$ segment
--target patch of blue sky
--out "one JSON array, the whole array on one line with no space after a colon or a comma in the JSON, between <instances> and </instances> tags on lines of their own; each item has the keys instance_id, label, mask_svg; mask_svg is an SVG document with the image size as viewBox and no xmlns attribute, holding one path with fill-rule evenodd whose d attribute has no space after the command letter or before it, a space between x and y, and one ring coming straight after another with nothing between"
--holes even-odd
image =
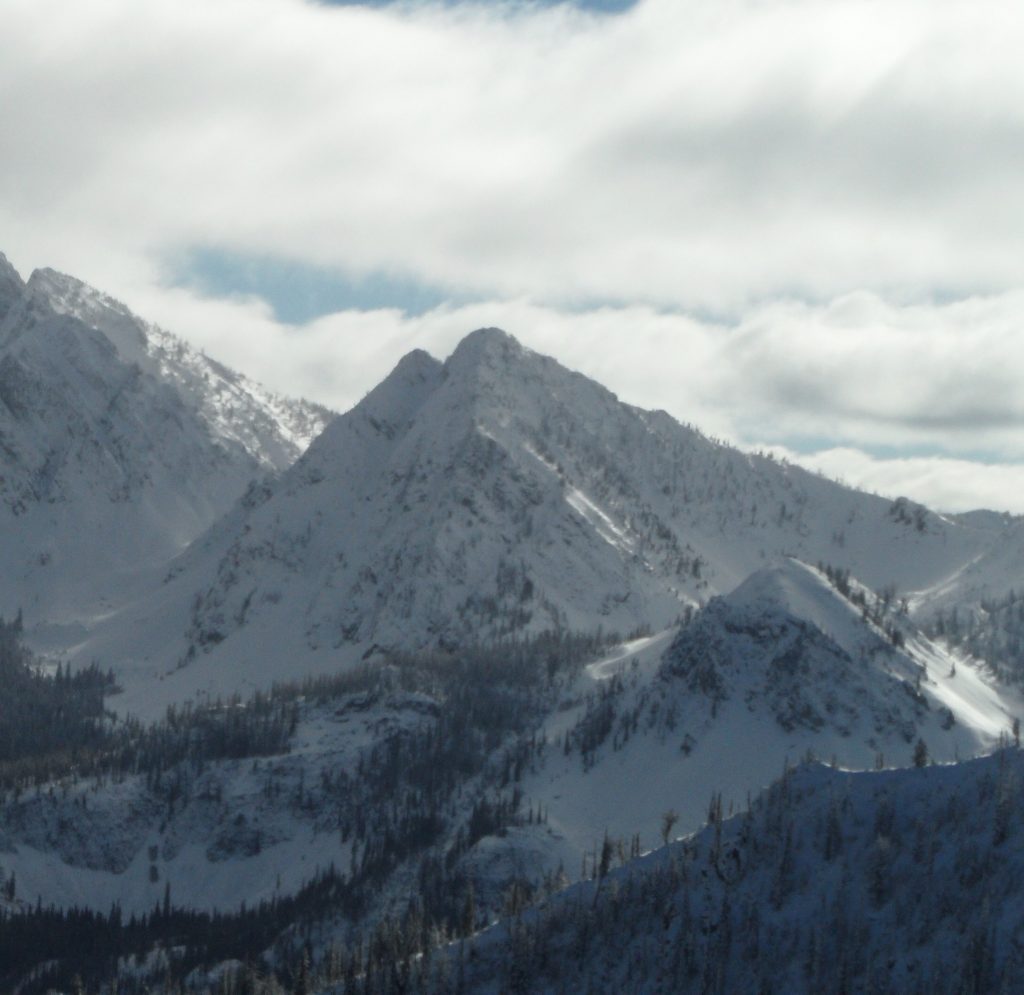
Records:
<instances>
[{"instance_id":1,"label":"patch of blue sky","mask_svg":"<svg viewBox=\"0 0 1024 995\"><path fill-rule=\"evenodd\" d=\"M218 298L257 297L267 302L280 322L299 325L339 311L396 308L411 316L421 315L445 303L464 303L447 291L404 277L383 273L355 276L333 268L320 267L272 256L252 255L205 247L186 250L168 261L167 280L170 285L189 288L206 296Z\"/></svg>"}]
</instances>

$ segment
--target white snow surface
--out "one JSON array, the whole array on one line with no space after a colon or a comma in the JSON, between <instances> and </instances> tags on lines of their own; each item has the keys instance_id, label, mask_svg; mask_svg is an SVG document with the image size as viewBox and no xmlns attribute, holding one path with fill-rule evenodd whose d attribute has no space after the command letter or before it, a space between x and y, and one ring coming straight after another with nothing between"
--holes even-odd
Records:
<instances>
[{"instance_id":1,"label":"white snow surface","mask_svg":"<svg viewBox=\"0 0 1024 995\"><path fill-rule=\"evenodd\" d=\"M670 808L679 814L678 832L692 831L703 823L712 791L721 793L726 809L738 809L789 766L812 755L850 769L910 765L917 739L924 739L931 757L946 762L986 753L1010 736L1013 719L1024 711L1019 693L994 684L976 665L948 653L908 623L905 649L896 649L812 568L790 561L754 574L731 593L712 602L689 627L625 644L621 650L587 667L577 689L547 721L544 732L557 743L551 760L525 783L528 801L547 810L551 828L564 837L567 853L595 852L605 831L624 840L638 833L645 848L656 845L662 814ZM577 752L563 757L557 747L588 712L587 697L595 698L616 677L622 688L615 697L615 728L586 765ZM709 666L723 678L723 697L716 703L679 661L685 658L700 668ZM621 729L627 716L635 717L634 731L626 738Z\"/></svg>"},{"instance_id":2,"label":"white snow surface","mask_svg":"<svg viewBox=\"0 0 1024 995\"><path fill-rule=\"evenodd\" d=\"M543 813L543 819L480 840L459 862L473 878L480 903L495 909L509 880L559 874L573 881L596 859L604 834L651 849L659 844L664 812L676 811L675 835L700 828L713 793L720 793L725 813L737 811L785 770L812 755L853 769L910 765L918 738L936 761L964 759L990 750L1008 735L1022 702L965 660L951 656L904 621L905 646L897 649L814 569L793 560L754 574L734 591L715 599L686 626L628 640L587 666L551 699L535 735L548 743L543 755L523 772L521 812ZM431 722L435 706L425 696L396 694L372 701L303 706L299 727L285 756L208 763L181 806L170 816L153 801L142 780L55 786L7 804L0 847L0 878L14 872L22 900L107 908L115 899L127 910L144 911L161 899L170 880L174 902L201 908L229 908L294 891L326 866L347 867L351 848L340 838L334 804L296 805L298 785L316 786L325 772L354 774L360 756L395 733ZM380 888L381 909L401 905L412 871L405 866ZM583 738L604 706L611 708L607 733L589 748ZM475 794L458 792L466 819Z\"/></svg>"},{"instance_id":3,"label":"white snow surface","mask_svg":"<svg viewBox=\"0 0 1024 995\"><path fill-rule=\"evenodd\" d=\"M4 259L0 265L0 465L0 613L9 616L20 608L42 644L66 645L81 628L123 601L151 569L158 581L161 567L230 507L253 477L287 467L325 423L329 413L313 405L281 398L210 360L170 334L135 317L124 306L75 279L49 270L37 270L24 285Z\"/></svg>"},{"instance_id":4,"label":"white snow surface","mask_svg":"<svg viewBox=\"0 0 1024 995\"><path fill-rule=\"evenodd\" d=\"M157 715L168 701L270 684L274 679L343 666L383 647L413 648L481 641L554 628L630 632L643 625L661 631L689 607L733 588L752 572L792 557L842 566L873 589L892 583L903 593L932 589L999 545L1001 534L988 518L944 518L903 500L893 502L847 488L787 464L737 452L666 416L624 405L603 387L525 348L504 332L484 328L469 335L443 365L422 351L413 352L353 410L336 419L281 478L257 485L170 566L160 585L137 585L138 596L76 638L75 657L109 661L127 690L119 708Z\"/></svg>"},{"instance_id":5,"label":"white snow surface","mask_svg":"<svg viewBox=\"0 0 1024 995\"><path fill-rule=\"evenodd\" d=\"M611 869L604 879L580 882L515 917L505 918L450 952L449 962L467 965L459 977L460 989L476 995L495 995L516 986L543 995L566 991L703 992L714 977L718 990L736 992L771 990L803 995L833 990L911 992L1015 991L1019 986L1019 956L1024 908L1020 888L1024 834L1019 812L1024 756L1017 749L972 762L913 770L851 773L811 763L789 773L734 816L707 826L698 834Z\"/></svg>"}]
</instances>

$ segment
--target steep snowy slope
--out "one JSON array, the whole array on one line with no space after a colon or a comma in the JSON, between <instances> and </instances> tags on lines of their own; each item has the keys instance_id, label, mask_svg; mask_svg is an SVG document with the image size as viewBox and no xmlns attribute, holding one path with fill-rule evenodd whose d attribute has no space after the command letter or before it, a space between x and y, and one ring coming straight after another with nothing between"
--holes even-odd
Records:
<instances>
[{"instance_id":1,"label":"steep snowy slope","mask_svg":"<svg viewBox=\"0 0 1024 995\"><path fill-rule=\"evenodd\" d=\"M287 672L337 666L381 647L450 645L554 628L629 632L640 626L668 627L682 611L788 555L842 565L875 588L894 582L902 591L935 585L990 547L992 531L934 515L918 506L862 494L790 466L719 445L666 416L623 405L603 387L523 347L503 332L488 328L469 335L443 365L420 351L412 354L356 408L334 422L282 479L256 488L174 565L169 582L104 624L78 651L116 664L128 686L176 671L164 688L169 698L267 683ZM134 676L122 663L127 655L138 665Z\"/></svg>"},{"instance_id":2,"label":"steep snowy slope","mask_svg":"<svg viewBox=\"0 0 1024 995\"><path fill-rule=\"evenodd\" d=\"M23 291L23 283L20 276L4 255L0 252L0 323L1 325L7 313Z\"/></svg>"},{"instance_id":3,"label":"steep snowy slope","mask_svg":"<svg viewBox=\"0 0 1024 995\"><path fill-rule=\"evenodd\" d=\"M293 463L334 414L323 407L304 400L283 397L210 359L176 336L135 316L121 303L74 278L47 269L35 272L28 283L45 297L45 303L54 313L76 320L101 333L114 346L121 362L138 365L142 371L174 387L188 409L194 409L216 440L227 446L240 447L264 467L281 470Z\"/></svg>"},{"instance_id":4,"label":"steep snowy slope","mask_svg":"<svg viewBox=\"0 0 1024 995\"><path fill-rule=\"evenodd\" d=\"M714 796L724 814L743 809L760 789L810 753L848 766L906 764L927 754L941 760L972 755L1011 735L1020 700L987 684L972 667L926 640L907 617L842 573L828 575L791 560L754 574L729 595L715 598L681 629L633 639L594 659L595 643L565 638L458 653L384 659L317 683L278 689L270 696L182 713L149 733L121 725L127 743L79 755L60 775L36 785L33 764L0 764L0 896L13 876L23 914L41 901L144 913L169 895L175 906L226 910L288 895L329 873L334 897L320 906L319 950L333 938L348 947L387 916L400 918L414 909L420 923L464 923L468 892L476 926L550 888L592 874L606 856L649 849L665 835L698 829Z\"/></svg>"},{"instance_id":5,"label":"steep snowy slope","mask_svg":"<svg viewBox=\"0 0 1024 995\"><path fill-rule=\"evenodd\" d=\"M634 643L626 653L591 667L543 728L556 748L547 763L523 782L526 800L546 811L550 828L563 836L564 854L594 851L604 830L624 840L638 834L644 847L655 845L664 811L674 808L681 832L699 827L712 792L720 793L727 807L739 805L809 753L854 769L911 764L920 739L931 757L943 761L974 756L1010 736L1014 718L1024 711L1018 694L993 687L975 668L923 637L906 618L885 620L900 646L815 570L793 561L756 573L729 594L715 598L681 630Z\"/></svg>"},{"instance_id":6,"label":"steep snowy slope","mask_svg":"<svg viewBox=\"0 0 1024 995\"><path fill-rule=\"evenodd\" d=\"M723 821L718 810L703 832L620 867L613 851L607 876L574 887L478 935L461 950L436 951L420 961L422 982L407 989L426 993L447 991L457 969L460 989L471 993L597 991L642 993L759 992L815 993L864 992L980 993L1018 991L1024 943L1024 904L1019 886L1024 870L1024 821L1020 816L1024 754L1012 749L972 763L918 770L852 774L814 765L789 773L742 813ZM400 990L382 983L381 993Z\"/></svg>"},{"instance_id":7,"label":"steep snowy slope","mask_svg":"<svg viewBox=\"0 0 1024 995\"><path fill-rule=\"evenodd\" d=\"M22 607L30 624L67 621L99 611L118 598L118 586L125 576L168 559L232 505L254 476L290 463L308 437L327 419L324 411L268 395L162 332L142 323L122 306L73 279L48 270L36 271L23 287L5 261L0 270L0 305L6 312L0 324L0 576L0 613L9 615Z\"/></svg>"}]
</instances>

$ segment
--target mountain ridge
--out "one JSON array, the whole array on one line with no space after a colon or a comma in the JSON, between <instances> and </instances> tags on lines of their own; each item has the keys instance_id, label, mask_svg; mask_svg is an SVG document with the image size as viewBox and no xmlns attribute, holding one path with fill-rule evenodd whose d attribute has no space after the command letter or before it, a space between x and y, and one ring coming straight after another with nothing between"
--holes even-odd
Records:
<instances>
[{"instance_id":1,"label":"mountain ridge","mask_svg":"<svg viewBox=\"0 0 1024 995\"><path fill-rule=\"evenodd\" d=\"M298 454L303 437L328 419L326 410L274 396L194 351L177 338L137 318L123 305L75 279L48 269L36 270L25 283L5 261L0 299L7 303L0 325L0 437L4 466L0 487L0 527L7 533L0 584L0 612L11 616L21 607L33 624L64 622L106 610L124 596L119 586L132 574L159 566L223 513L254 476L288 466Z\"/></svg>"},{"instance_id":2,"label":"mountain ridge","mask_svg":"<svg viewBox=\"0 0 1024 995\"><path fill-rule=\"evenodd\" d=\"M351 410L329 422L299 457L279 471L249 447L233 398L245 395L245 379L188 352L95 291L49 270L36 273L0 329L0 444L47 455L42 469L23 460L30 500L16 517L26 557L43 536L58 567L117 573L71 530L110 540L109 507L137 559L143 532L123 527L144 510L167 523L174 508L140 505L140 496L173 491L191 513L180 552L162 547L53 636L63 664L51 678L35 658L21 657L23 685L47 708L59 707L74 671L94 690L77 726L91 750L73 758L19 756L1 767L0 901L39 925L45 902L143 914L164 898L151 938L176 901L186 908L225 911L244 901L265 917L322 887L315 935L357 945L415 911L420 928L462 935L576 876L605 878L614 860L700 826L710 808L714 825L804 757L831 757L835 767L868 768L970 757L1017 736L1021 698L925 628L931 609L1012 578L1014 522L982 513L953 518L850 489L783 462L734 450L663 414L620 403L611 391L492 328L471 332L443 362L415 349ZM731 888L747 865L730 854L700 869ZM203 523L188 487L220 473ZM833 809L811 813L835 845ZM21 622L0 629L9 657ZM295 938L278 919L281 931L275 957ZM819 783L785 774L782 785ZM248 397L273 422L274 409Z\"/></svg>"},{"instance_id":3,"label":"mountain ridge","mask_svg":"<svg viewBox=\"0 0 1024 995\"><path fill-rule=\"evenodd\" d=\"M387 649L452 648L467 640L488 642L549 630L630 632L646 626L659 630L716 593L731 590L751 572L789 557L841 566L876 589L893 582L919 609L927 608L928 592L993 546L992 530L940 516L902 499L891 501L856 491L793 466L716 443L663 414L623 404L608 389L523 346L500 329L480 329L465 338L443 364L421 350L411 353L353 409L338 417L282 477L259 484L170 566L167 585L149 591L83 641L78 650L117 660L128 652L145 674L173 676L174 694L229 692L234 673L251 689L283 677L276 658L320 673Z\"/></svg>"}]
</instances>

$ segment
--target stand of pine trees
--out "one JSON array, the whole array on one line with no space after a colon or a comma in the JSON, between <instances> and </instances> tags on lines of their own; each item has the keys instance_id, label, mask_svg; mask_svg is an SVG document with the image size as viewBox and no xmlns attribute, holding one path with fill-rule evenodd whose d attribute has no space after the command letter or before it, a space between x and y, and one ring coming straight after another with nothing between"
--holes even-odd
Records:
<instances>
[{"instance_id":1,"label":"stand of pine trees","mask_svg":"<svg viewBox=\"0 0 1024 995\"><path fill-rule=\"evenodd\" d=\"M265 793L321 831L334 831L353 845L351 866L320 873L297 894L215 916L173 907L169 896L148 915L126 918L116 906L106 914L79 908L33 908L0 916L0 991L19 986L24 995L56 989L111 990L132 994L159 986L171 992L194 971L207 971L227 960L251 965L250 977L225 975L223 984L253 987L257 977L295 986L317 923L334 922L346 939L346 954L333 953L337 977L377 978L387 965L405 964L445 939L473 932L495 910L478 906L459 860L479 839L535 818L522 812L518 781L547 749L535 726L565 682L619 636L552 634L449 653L395 655L384 663L274 688L249 698L170 710L161 722L148 726L102 714L102 699L111 682L68 685L86 688L77 706L90 717L89 736L73 748L21 739L23 754L0 760L0 815L8 826L19 826L26 804L59 812L71 786L137 778L156 812L181 809L200 788L203 772L218 761L284 755L304 713L328 707L338 714L388 708L393 701L421 710L424 720L369 745L351 769L326 770L309 784L286 782L274 763L261 767ZM21 644L18 626L4 626L9 654L35 694L66 700L67 675L42 676ZM390 877L404 865L417 883L402 914L382 916L376 904ZM160 950L148 969L119 970L128 957L141 961ZM533 884L516 881L517 907L531 899ZM314 956L316 971L327 970Z\"/></svg>"}]
</instances>

